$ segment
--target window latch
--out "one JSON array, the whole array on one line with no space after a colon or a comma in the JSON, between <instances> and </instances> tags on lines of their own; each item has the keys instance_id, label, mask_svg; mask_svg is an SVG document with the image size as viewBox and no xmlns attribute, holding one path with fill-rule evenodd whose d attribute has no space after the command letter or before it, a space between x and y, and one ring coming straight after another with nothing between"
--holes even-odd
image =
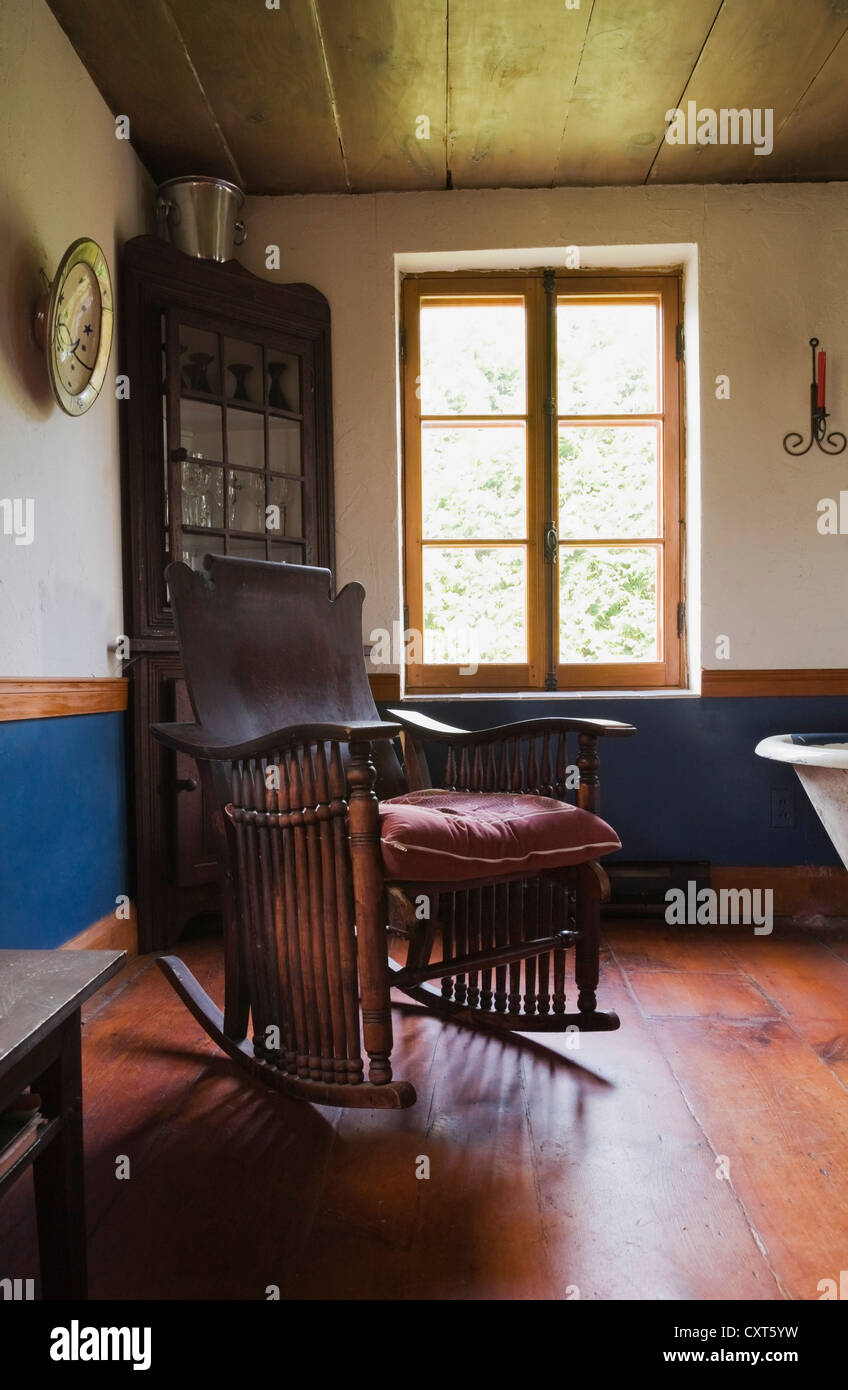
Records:
<instances>
[{"instance_id":1,"label":"window latch","mask_svg":"<svg viewBox=\"0 0 848 1390\"><path fill-rule=\"evenodd\" d=\"M544 554L545 561L552 565L556 563L558 555L558 535L555 523L552 520L545 523L543 538Z\"/></svg>"}]
</instances>

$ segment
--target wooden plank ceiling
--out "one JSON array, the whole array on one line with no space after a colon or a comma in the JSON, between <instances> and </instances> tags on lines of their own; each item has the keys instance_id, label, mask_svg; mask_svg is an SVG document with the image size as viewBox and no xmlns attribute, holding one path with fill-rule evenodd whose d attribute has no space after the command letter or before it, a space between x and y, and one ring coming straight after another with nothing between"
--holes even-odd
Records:
<instances>
[{"instance_id":1,"label":"wooden plank ceiling","mask_svg":"<svg viewBox=\"0 0 848 1390\"><path fill-rule=\"evenodd\" d=\"M279 10L260 0L144 0L144 4L98 0L47 0L114 114L129 115L134 146L156 180L193 172L228 176L254 195L457 188L848 179L848 0L519 0L278 0ZM665 139L667 110L701 108L773 109L774 152L758 156L750 144L669 144Z\"/></svg>"}]
</instances>

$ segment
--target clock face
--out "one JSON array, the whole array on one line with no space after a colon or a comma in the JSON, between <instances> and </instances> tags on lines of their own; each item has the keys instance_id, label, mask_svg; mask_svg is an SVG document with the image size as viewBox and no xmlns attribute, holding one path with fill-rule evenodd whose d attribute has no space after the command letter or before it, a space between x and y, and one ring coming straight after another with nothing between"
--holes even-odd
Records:
<instances>
[{"instance_id":1,"label":"clock face","mask_svg":"<svg viewBox=\"0 0 848 1390\"><path fill-rule=\"evenodd\" d=\"M102 387L111 349L112 329L112 299L111 282L105 258L99 246L88 239L81 239L68 248L61 262L52 286L47 321L47 359L51 385L58 402L67 413L78 415L90 408Z\"/></svg>"},{"instance_id":2,"label":"clock face","mask_svg":"<svg viewBox=\"0 0 848 1390\"><path fill-rule=\"evenodd\" d=\"M63 290L60 294L53 349L56 366L64 385L72 396L79 396L89 384L97 358L101 333L101 295L98 281L91 267L86 262L77 262L70 268Z\"/></svg>"}]
</instances>

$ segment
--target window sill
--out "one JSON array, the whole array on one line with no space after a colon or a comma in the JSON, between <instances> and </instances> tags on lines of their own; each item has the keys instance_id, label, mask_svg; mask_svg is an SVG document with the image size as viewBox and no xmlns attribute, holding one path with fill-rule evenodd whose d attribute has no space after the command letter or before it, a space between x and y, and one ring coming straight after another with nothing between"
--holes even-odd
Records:
<instances>
[{"instance_id":1,"label":"window sill","mask_svg":"<svg viewBox=\"0 0 848 1390\"><path fill-rule=\"evenodd\" d=\"M633 700L652 699L701 698L701 691L689 688L674 688L619 689L611 690L542 691L538 690L522 691L473 691L434 693L406 692L397 698L396 703L459 702L494 701L544 702L601 700L605 701L619 699Z\"/></svg>"}]
</instances>

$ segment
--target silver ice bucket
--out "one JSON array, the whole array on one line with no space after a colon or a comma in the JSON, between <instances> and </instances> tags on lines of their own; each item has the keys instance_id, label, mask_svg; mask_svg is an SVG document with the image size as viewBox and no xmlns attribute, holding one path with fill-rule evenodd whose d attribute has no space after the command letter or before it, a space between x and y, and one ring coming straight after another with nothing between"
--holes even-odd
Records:
<instances>
[{"instance_id":1,"label":"silver ice bucket","mask_svg":"<svg viewBox=\"0 0 848 1390\"><path fill-rule=\"evenodd\" d=\"M239 246L244 242L246 234L244 223L236 218L245 200L242 190L228 181L208 176L197 175L170 179L160 185L157 191L157 213L163 233L166 227L171 242L178 249L194 257L225 261L232 257L234 246Z\"/></svg>"}]
</instances>

